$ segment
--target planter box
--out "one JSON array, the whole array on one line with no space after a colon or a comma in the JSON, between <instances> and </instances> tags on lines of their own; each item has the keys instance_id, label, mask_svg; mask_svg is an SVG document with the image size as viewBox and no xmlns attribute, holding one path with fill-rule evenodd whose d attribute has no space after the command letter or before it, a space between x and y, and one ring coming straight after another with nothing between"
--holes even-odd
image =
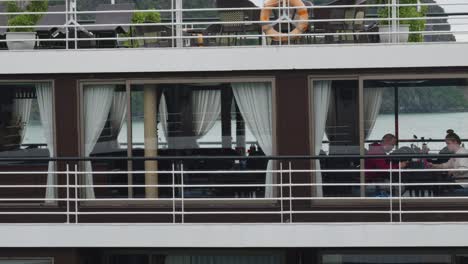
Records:
<instances>
[{"instance_id":1,"label":"planter box","mask_svg":"<svg viewBox=\"0 0 468 264\"><path fill-rule=\"evenodd\" d=\"M9 50L32 50L35 48L36 42L37 33L35 32L8 32L6 35L7 45Z\"/></svg>"},{"instance_id":2,"label":"planter box","mask_svg":"<svg viewBox=\"0 0 468 264\"><path fill-rule=\"evenodd\" d=\"M379 32L382 34L379 34L381 43L391 43L392 41L392 37L396 35L396 43L404 43L408 42L409 36L409 28L410 26L406 24L400 24L398 27L398 32L403 32L401 33L389 34L392 30L390 25L379 25Z\"/></svg>"}]
</instances>

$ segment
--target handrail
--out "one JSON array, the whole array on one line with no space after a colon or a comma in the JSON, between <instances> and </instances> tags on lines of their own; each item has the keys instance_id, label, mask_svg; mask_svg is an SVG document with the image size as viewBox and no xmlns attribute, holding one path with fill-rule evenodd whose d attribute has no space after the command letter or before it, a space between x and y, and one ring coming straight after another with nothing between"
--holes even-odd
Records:
<instances>
[{"instance_id":1,"label":"handrail","mask_svg":"<svg viewBox=\"0 0 468 264\"><path fill-rule=\"evenodd\" d=\"M121 161L125 160L130 161L154 161L173 160L177 161L198 160L325 160L348 159L382 159L393 160L424 159L439 159L462 158L468 158L468 154L407 154L403 155L399 154L389 155L364 155L350 154L348 155L281 155L259 156L194 156L170 156L148 157L55 157L51 158L41 157L16 157L0 158L0 162L25 161L51 162L70 161L74 161L78 162L85 161Z\"/></svg>"},{"instance_id":2,"label":"handrail","mask_svg":"<svg viewBox=\"0 0 468 264\"><path fill-rule=\"evenodd\" d=\"M53 31L50 36L42 35L39 40L42 49L58 48L73 49L80 49L79 45L85 42L108 41L115 41L115 49L122 46L118 43L131 42L123 45L130 48L142 46L141 41L179 41L176 43L148 45L152 47L172 47L176 48L185 47L220 46L228 45L232 47L237 46L250 45L269 46L268 37L288 38L288 42L279 42L279 46L286 46L300 44L327 44L336 43L340 44L353 43L376 43L386 36L392 40L384 44L399 43L403 34L421 34L421 36L440 36L458 34L468 34L468 31L449 29L436 31L429 27L423 30L406 32L392 26L390 31L379 32L379 23L398 24L402 21L438 21L442 19L461 19L468 16L465 12L438 14L428 14L416 17L404 18L391 13L388 17L373 17L365 16L361 18L353 17L333 17L317 18L312 16L305 20L296 20L296 22L307 22L311 28L302 34L295 34L283 32L273 35L266 36L260 31L260 27L266 25L264 21L253 19L241 21L219 21L219 19L189 18L184 18L185 14L202 12L259 11L263 7L197 8L173 8L169 9L143 10L70 10L51 12L0 12L0 17L13 15L28 14L70 15L75 18L79 15L117 14L134 13L145 13L158 12L162 14L171 14L172 20L163 17L161 22L140 24L136 23L113 23L109 19L109 23L76 25L74 21L56 25L46 25L16 26L0 25L0 29L49 28L50 30L57 28L66 32L66 38L57 37ZM86 37L82 37L72 32L84 29L91 31L104 27L125 27L136 28L150 26L166 26L172 29L171 34L167 35L142 36L129 34L106 37L91 34ZM454 2L441 4L435 3L407 4L390 4L334 5L295 7L286 7L279 6L263 8L281 11L303 8L308 10L327 11L338 9L350 9L355 8L362 9L394 8L414 6L424 7L441 6L468 6L468 4ZM253 32L233 31L227 34L223 31L207 31L208 26L215 26L224 27L229 25L258 26ZM314 26L322 24L336 24L342 23L344 30L324 29L316 30ZM193 27L201 27L206 31L193 33L184 30ZM357 30L348 26L358 22L362 23L365 27ZM0 44L18 41L7 38L0 40ZM91 47L102 48L97 43L90 43ZM22 39L23 41L33 42L37 39ZM230 41L234 39L239 40L232 46ZM175 14L182 19L174 20ZM441 39L435 39L435 41L449 41ZM62 43L64 47L52 43ZM134 41L140 41L137 46ZM299 39L299 44L294 40ZM244 43L249 39L249 44Z\"/></svg>"}]
</instances>

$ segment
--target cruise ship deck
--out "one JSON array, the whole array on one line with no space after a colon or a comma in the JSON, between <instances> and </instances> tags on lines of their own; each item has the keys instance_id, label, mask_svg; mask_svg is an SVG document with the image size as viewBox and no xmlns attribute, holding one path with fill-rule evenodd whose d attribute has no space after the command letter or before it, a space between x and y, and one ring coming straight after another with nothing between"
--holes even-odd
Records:
<instances>
[{"instance_id":1,"label":"cruise ship deck","mask_svg":"<svg viewBox=\"0 0 468 264\"><path fill-rule=\"evenodd\" d=\"M37 0L0 2L0 232L0 264L62 264L244 264L447 263L468 264L468 153L465 149L468 133L468 3L454 0L278 0L256 1L196 0L124 1Z\"/></svg>"}]
</instances>

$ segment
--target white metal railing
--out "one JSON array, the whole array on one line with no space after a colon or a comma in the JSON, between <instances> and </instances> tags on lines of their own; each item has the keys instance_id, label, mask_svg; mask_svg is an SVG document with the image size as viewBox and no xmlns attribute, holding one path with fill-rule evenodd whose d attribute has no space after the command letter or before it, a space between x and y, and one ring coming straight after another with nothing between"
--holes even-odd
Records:
<instances>
[{"instance_id":1,"label":"white metal railing","mask_svg":"<svg viewBox=\"0 0 468 264\"><path fill-rule=\"evenodd\" d=\"M450 169L363 169L358 168L342 169L311 169L304 165L304 161L284 161L276 160L272 170L196 170L184 169L184 162L171 162L171 170L151 171L140 170L128 171L99 171L89 172L80 170L77 163L66 163L66 170L50 172L0 171L0 215L16 216L20 218L24 215L30 216L26 222L42 222L46 221L66 223L113 222L147 222L180 224L194 222L212 223L227 222L270 222L283 223L306 222L328 222L330 218L340 222L368 222L445 221L467 221L468 207L468 182L457 182L448 174L461 173L468 173L468 168ZM166 181L152 184L127 182L115 184L111 183L102 183L86 184L83 179L92 174L94 179L105 176L109 179L120 176L143 177L166 176ZM58 176L58 181L53 184L48 183L36 184L38 180L31 180L31 184L1 184L1 179L8 175L19 175L23 177L43 177L47 174ZM261 174L272 178L271 182L244 182L230 183L223 180L212 182L208 180L201 184L193 180L201 177L225 179L229 175L249 179ZM27 189L55 189L58 195L54 197L30 197ZM128 189L128 196L103 196L101 190L120 189ZM217 195L194 193L197 189L218 189ZM369 181L368 173L378 173L383 177L376 181ZM148 188L159 190L160 196L146 196ZM85 197L86 189L96 191L96 197ZM15 197L4 197L7 189L16 191ZM130 194L138 188L145 190L142 196ZM274 195L267 197L263 196L268 187ZM332 180L338 175L348 180ZM422 173L430 175L420 178L416 173ZM348 215L345 221L342 215Z\"/></svg>"},{"instance_id":2,"label":"white metal railing","mask_svg":"<svg viewBox=\"0 0 468 264\"><path fill-rule=\"evenodd\" d=\"M172 48L216 46L265 46L366 43L396 43L407 42L408 36L419 36L415 41L427 42L436 41L456 41L449 36L454 35L459 43L468 32L468 2L454 0L444 4L430 3L400 4L398 0L389 0L383 3L370 0L359 5L332 5L297 7L283 5L283 1L278 1L278 7L251 7L217 8L211 7L183 8L182 0L171 0L171 8L164 9L160 8L145 10L122 8L107 10L103 7L98 10L80 10L80 0L62 0L63 9L59 11L37 12L9 12L5 9L0 11L0 36L5 31L13 31L23 29L31 29L38 32L38 36L18 39L6 33L6 39L0 39L0 45L30 42L36 42L36 49L119 48L168 47ZM8 19L15 15L41 14L48 23L39 22L34 25L8 25ZM414 7L420 11L437 6L452 10L456 6L457 13L446 10L442 15L426 12L414 17L400 17L399 9ZM132 18L136 13L147 14L158 12L163 20L149 23L133 23ZM270 9L282 16L272 17L270 21L261 21L259 15L262 10ZM234 13L239 11L244 19L239 21L221 19L220 13ZM304 20L296 19L292 13L301 8L306 8L309 14L308 19ZM422 20L427 25L420 29L400 27L400 25ZM302 22L307 23L307 28L301 33L291 33L296 24ZM262 31L262 27L267 25L275 27L277 33L266 35ZM106 19L80 21L82 16L106 16ZM192 17L206 13L213 14L213 19L199 18ZM441 29L433 29L441 26L446 26ZM448 35L448 38L440 38ZM385 12L389 13L382 17Z\"/></svg>"}]
</instances>

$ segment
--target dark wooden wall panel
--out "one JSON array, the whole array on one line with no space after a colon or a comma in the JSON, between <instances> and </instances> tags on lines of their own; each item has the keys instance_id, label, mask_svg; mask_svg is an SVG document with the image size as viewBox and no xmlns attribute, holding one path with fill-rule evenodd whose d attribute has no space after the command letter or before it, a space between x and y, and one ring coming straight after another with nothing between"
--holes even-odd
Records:
<instances>
[{"instance_id":1,"label":"dark wooden wall panel","mask_svg":"<svg viewBox=\"0 0 468 264\"><path fill-rule=\"evenodd\" d=\"M276 74L276 128L277 154L285 156L298 155L311 155L310 142L309 110L309 101L308 74L297 72L292 72L288 73ZM288 168L291 161L291 169L309 169L311 162L306 160L292 160L283 162L283 168ZM292 196L299 197L310 197L312 194L312 187L306 187L302 186L292 188ZM292 173L292 183L310 183L312 179L310 173ZM293 201L293 206L295 210L308 207L310 201L303 200ZM283 183L289 183L289 174L283 175ZM283 195L290 195L289 188L284 188ZM289 203L285 203L284 206L289 209Z\"/></svg>"}]
</instances>

